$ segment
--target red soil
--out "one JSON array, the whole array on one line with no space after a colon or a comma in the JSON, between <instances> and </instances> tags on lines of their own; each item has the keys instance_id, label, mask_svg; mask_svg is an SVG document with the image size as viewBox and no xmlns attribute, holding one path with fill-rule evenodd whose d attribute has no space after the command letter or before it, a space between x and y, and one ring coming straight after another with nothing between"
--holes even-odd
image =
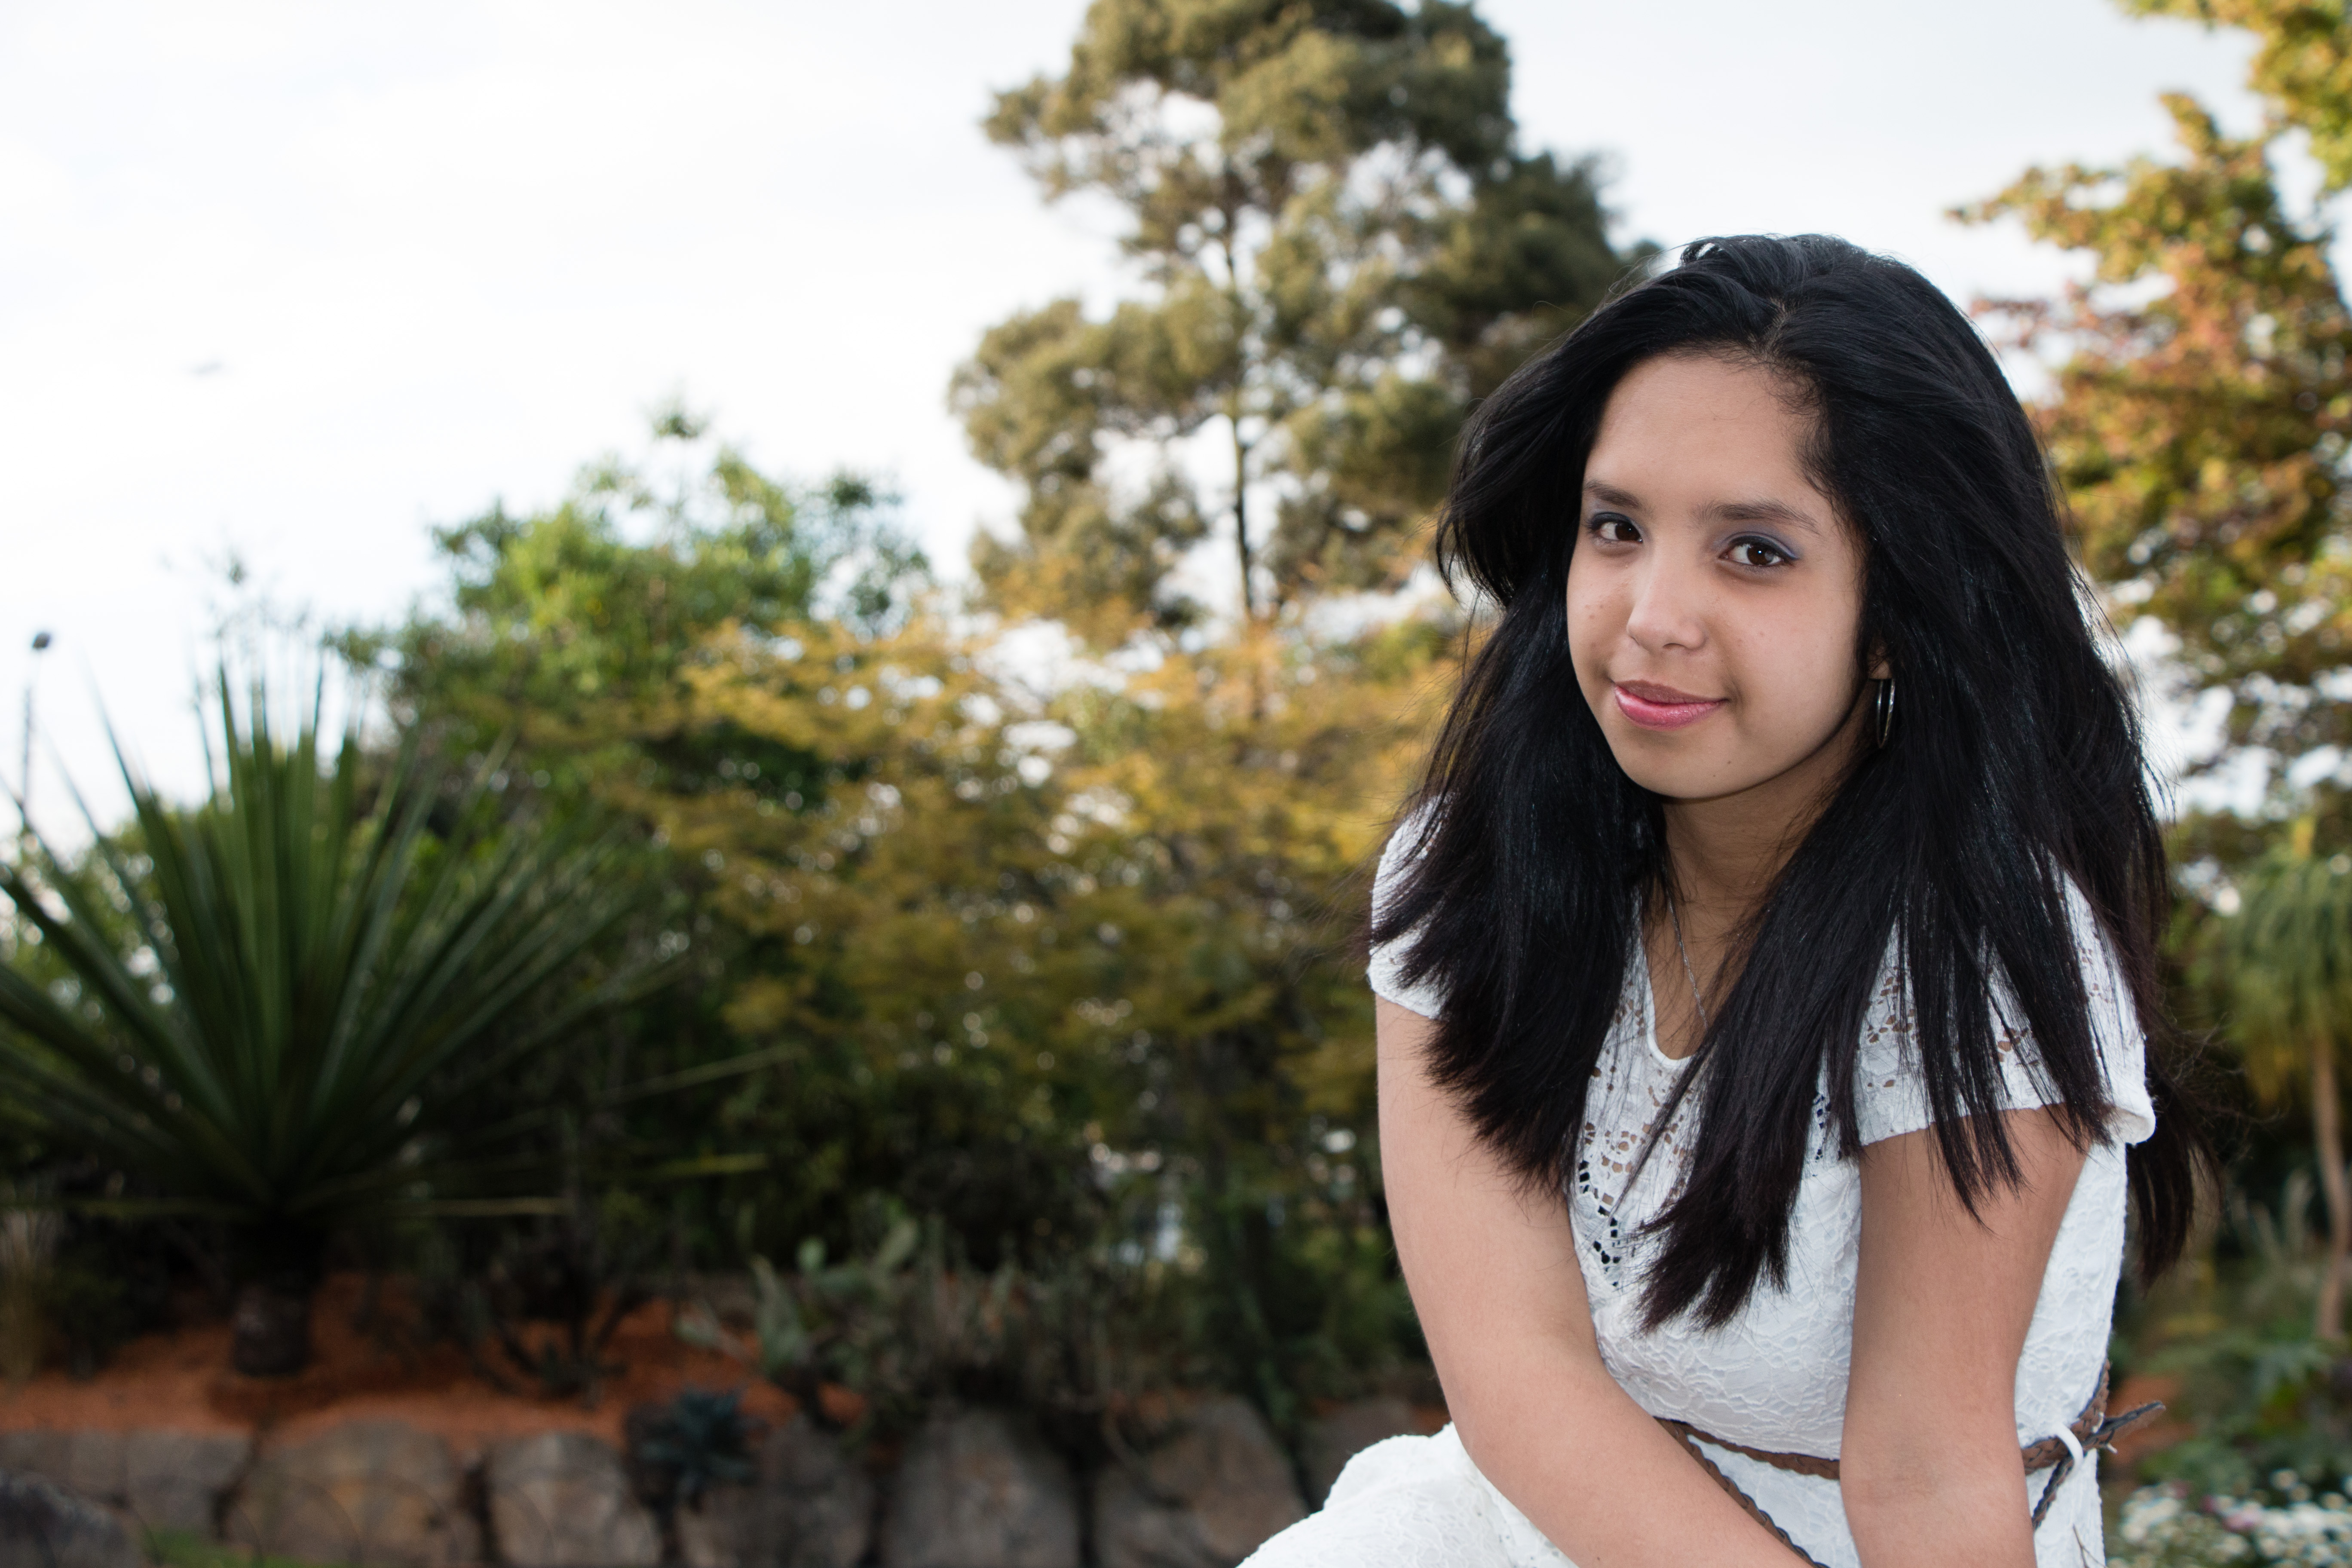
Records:
<instances>
[{"instance_id":1,"label":"red soil","mask_svg":"<svg viewBox=\"0 0 2352 1568\"><path fill-rule=\"evenodd\" d=\"M2162 1412L2119 1437L2113 1447L2119 1466L2128 1466L2189 1436L2192 1428L2168 1413ZM2110 1395L2107 1407L2109 1415L2116 1415L2149 1402L2176 1403L2179 1394L2179 1379L2167 1375L2138 1373L2126 1377Z\"/></svg>"},{"instance_id":2,"label":"red soil","mask_svg":"<svg viewBox=\"0 0 2352 1568\"><path fill-rule=\"evenodd\" d=\"M442 1436L462 1459L495 1439L556 1429L588 1431L619 1446L625 1412L638 1403L667 1401L685 1387L741 1391L744 1411L774 1424L791 1416L793 1400L724 1353L693 1348L676 1338L667 1302L654 1302L624 1318L604 1357L625 1368L604 1382L597 1405L538 1396L533 1377L498 1358L492 1363L518 1393L501 1389L473 1369L462 1349L448 1343L421 1344L402 1328L407 1315L395 1289L385 1289L373 1333L354 1326L366 1289L362 1275L331 1276L319 1294L313 1321L314 1360L305 1372L292 1378L250 1379L229 1369L229 1325L211 1322L141 1338L121 1348L96 1378L77 1382L52 1369L13 1389L0 1384L0 1429L149 1429L268 1435L274 1440L293 1438L353 1419L396 1420ZM531 1344L552 1329L535 1325L524 1337Z\"/></svg>"}]
</instances>

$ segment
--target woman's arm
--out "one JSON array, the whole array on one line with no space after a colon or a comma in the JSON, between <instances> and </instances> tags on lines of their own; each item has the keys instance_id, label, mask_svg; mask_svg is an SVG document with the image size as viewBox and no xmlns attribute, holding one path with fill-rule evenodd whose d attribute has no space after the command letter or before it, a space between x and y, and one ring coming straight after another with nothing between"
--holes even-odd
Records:
<instances>
[{"instance_id":1,"label":"woman's arm","mask_svg":"<svg viewBox=\"0 0 2352 1568\"><path fill-rule=\"evenodd\" d=\"M1383 999L1377 1004L1382 1176L1402 1268L1462 1441L1480 1470L1581 1568L1657 1568L1661 1564L1706 1563L1712 1568L1788 1568L1798 1560L1728 1497L1612 1380L1601 1363L1568 1216L1557 1198L1527 1198L1425 1068L1431 1021Z\"/></svg>"},{"instance_id":2,"label":"woman's arm","mask_svg":"<svg viewBox=\"0 0 2352 1568\"><path fill-rule=\"evenodd\" d=\"M1972 1217L1955 1196L1932 1130L1905 1134L1866 1146L1861 1157L1863 1215L1851 1376L1842 1439L1841 1484L1848 1521L1864 1568L2032 1568L2035 1556L2015 1415L2015 1374L2052 1247L2084 1161L2046 1110L2004 1112L2024 1180L2016 1189L1987 1193Z\"/></svg>"}]
</instances>

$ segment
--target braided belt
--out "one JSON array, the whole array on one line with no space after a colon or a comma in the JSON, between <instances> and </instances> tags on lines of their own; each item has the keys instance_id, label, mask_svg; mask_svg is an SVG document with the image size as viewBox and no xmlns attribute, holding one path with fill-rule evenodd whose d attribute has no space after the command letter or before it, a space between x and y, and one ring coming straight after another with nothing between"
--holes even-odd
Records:
<instances>
[{"instance_id":1,"label":"braided belt","mask_svg":"<svg viewBox=\"0 0 2352 1568\"><path fill-rule=\"evenodd\" d=\"M2108 1447L2116 1438L2164 1408L2160 1403L2147 1403L2111 1417L2105 1414L2111 1368L2103 1364L2095 1392L2082 1412L2061 1436L2045 1437L2021 1449L2026 1474L2048 1468L2053 1471L2031 1513L2032 1523L2038 1528L2083 1452ZM1721 1439L1678 1420L1658 1417L1658 1424L1675 1437L1703 1469L1754 1518L1807 1563L1823 1567L1793 1542L1748 1494L1698 1447L1703 1442L1787 1471L1833 1480L1840 1479L1839 1460L1801 1454L1768 1451Z\"/></svg>"}]
</instances>

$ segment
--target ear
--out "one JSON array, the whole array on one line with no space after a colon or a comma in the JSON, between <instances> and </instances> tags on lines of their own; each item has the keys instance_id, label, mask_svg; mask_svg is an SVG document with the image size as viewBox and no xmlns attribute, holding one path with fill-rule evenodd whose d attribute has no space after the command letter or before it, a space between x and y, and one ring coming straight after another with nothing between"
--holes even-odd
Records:
<instances>
[{"instance_id":1,"label":"ear","mask_svg":"<svg viewBox=\"0 0 2352 1568\"><path fill-rule=\"evenodd\" d=\"M1874 639L1867 655L1866 679L1884 681L1892 679L1892 669L1884 643Z\"/></svg>"}]
</instances>

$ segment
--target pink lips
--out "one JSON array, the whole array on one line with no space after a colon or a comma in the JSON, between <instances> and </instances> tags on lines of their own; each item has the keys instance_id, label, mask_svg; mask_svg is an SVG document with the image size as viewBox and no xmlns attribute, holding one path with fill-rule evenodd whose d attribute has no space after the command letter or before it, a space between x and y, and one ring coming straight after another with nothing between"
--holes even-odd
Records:
<instances>
[{"instance_id":1,"label":"pink lips","mask_svg":"<svg viewBox=\"0 0 2352 1568\"><path fill-rule=\"evenodd\" d=\"M1646 682L1612 682L1614 697L1621 711L1633 722L1649 730L1675 730L1694 723L1723 706L1723 700L1701 699L1671 688Z\"/></svg>"}]
</instances>

